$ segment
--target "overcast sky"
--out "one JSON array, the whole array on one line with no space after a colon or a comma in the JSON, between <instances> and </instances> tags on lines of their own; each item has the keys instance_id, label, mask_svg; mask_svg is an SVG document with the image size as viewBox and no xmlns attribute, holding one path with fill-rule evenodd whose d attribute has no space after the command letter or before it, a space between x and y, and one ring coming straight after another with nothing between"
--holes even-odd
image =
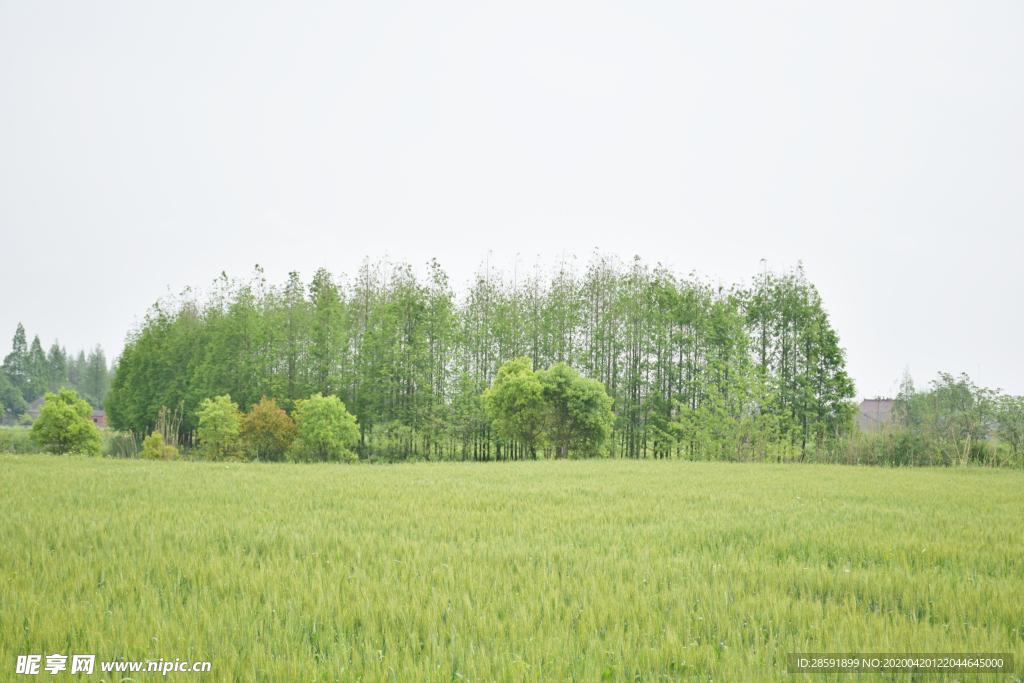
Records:
<instances>
[{"instance_id":1,"label":"overcast sky","mask_svg":"<svg viewBox=\"0 0 1024 683\"><path fill-rule=\"evenodd\" d=\"M134 321L166 291L209 284L220 272L246 277L259 262L274 283L296 269L307 279L319 267L352 274L365 255L423 264L436 256L459 290L485 256L504 266L575 253L583 266L594 248L736 283L757 273L761 258L777 270L803 262L840 334L859 396L890 395L906 365L922 387L940 371L967 372L980 384L1024 395L1021 259L1024 252L1024 2L691 3L518 1L507 3L91 3L0 2L0 359L19 321L48 347L56 337L71 351L101 343L113 358Z\"/></svg>"}]
</instances>

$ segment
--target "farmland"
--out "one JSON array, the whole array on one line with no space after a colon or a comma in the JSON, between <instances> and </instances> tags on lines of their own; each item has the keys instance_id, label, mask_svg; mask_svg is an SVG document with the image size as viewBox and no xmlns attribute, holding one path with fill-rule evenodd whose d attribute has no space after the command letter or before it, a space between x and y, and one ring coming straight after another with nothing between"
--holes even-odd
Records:
<instances>
[{"instance_id":1,"label":"farmland","mask_svg":"<svg viewBox=\"0 0 1024 683\"><path fill-rule=\"evenodd\" d=\"M603 460L496 463L417 463L375 466L166 462L60 456L0 456L0 665L11 679L18 654L94 653L98 660L187 659L212 661L210 674L168 673L168 680L355 681L845 680L850 678L786 674L787 652L1013 652L1018 672L976 680L1016 680L1024 664L1024 473L980 468L892 469L786 464Z\"/></svg>"}]
</instances>

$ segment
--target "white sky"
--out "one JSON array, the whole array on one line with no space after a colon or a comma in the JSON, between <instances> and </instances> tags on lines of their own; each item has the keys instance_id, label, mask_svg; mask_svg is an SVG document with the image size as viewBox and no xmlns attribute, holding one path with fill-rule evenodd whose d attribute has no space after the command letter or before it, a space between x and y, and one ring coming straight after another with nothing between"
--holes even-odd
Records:
<instances>
[{"instance_id":1,"label":"white sky","mask_svg":"<svg viewBox=\"0 0 1024 683\"><path fill-rule=\"evenodd\" d=\"M593 249L736 282L756 274L762 257L777 270L802 261L828 306L860 395L891 394L905 365L922 387L939 371L968 372L977 383L1024 395L1020 268L1024 239L1024 2L693 3L516 1L507 3L113 3L0 2L0 359L19 320L48 347L55 337L71 351L102 343L113 358L134 320L169 289L206 285L222 271L245 277L258 262L273 283L297 269L307 279L319 266L351 274L367 254L422 264L437 256L458 290L486 255L503 266L574 252L584 265Z\"/></svg>"}]
</instances>

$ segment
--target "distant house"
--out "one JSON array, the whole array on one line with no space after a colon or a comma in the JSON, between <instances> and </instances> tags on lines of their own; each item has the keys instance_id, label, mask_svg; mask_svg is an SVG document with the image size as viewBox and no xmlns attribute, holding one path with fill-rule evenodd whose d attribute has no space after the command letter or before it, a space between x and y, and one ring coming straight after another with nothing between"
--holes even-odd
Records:
<instances>
[{"instance_id":1,"label":"distant house","mask_svg":"<svg viewBox=\"0 0 1024 683\"><path fill-rule=\"evenodd\" d=\"M33 424L38 419L42 407L44 403L44 398L41 397L31 402L27 413Z\"/></svg>"},{"instance_id":2,"label":"distant house","mask_svg":"<svg viewBox=\"0 0 1024 683\"><path fill-rule=\"evenodd\" d=\"M861 431L872 432L878 431L885 425L891 423L894 400L889 398L864 399L860 405L856 420L858 427Z\"/></svg>"},{"instance_id":3,"label":"distant house","mask_svg":"<svg viewBox=\"0 0 1024 683\"><path fill-rule=\"evenodd\" d=\"M44 398L38 398L30 404L27 413L30 419L33 423L38 419L42 407L44 403ZM106 428L107 422L105 411L101 410L93 410L90 418L95 425L100 428Z\"/></svg>"}]
</instances>

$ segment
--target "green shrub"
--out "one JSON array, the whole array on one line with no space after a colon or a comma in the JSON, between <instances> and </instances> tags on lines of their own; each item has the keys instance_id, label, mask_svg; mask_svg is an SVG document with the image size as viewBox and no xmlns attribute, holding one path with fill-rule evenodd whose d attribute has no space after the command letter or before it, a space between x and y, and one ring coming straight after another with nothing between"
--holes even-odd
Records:
<instances>
[{"instance_id":1,"label":"green shrub","mask_svg":"<svg viewBox=\"0 0 1024 683\"><path fill-rule=\"evenodd\" d=\"M163 438L159 432L155 431L143 441L143 450L139 453L139 457L145 459L176 459L179 455L179 450L172 445L165 444Z\"/></svg>"},{"instance_id":2,"label":"green shrub","mask_svg":"<svg viewBox=\"0 0 1024 683\"><path fill-rule=\"evenodd\" d=\"M241 420L237 405L231 401L230 395L226 394L215 398L203 400L197 413L199 425L198 436L204 452L210 460L232 459L244 459L238 437L240 432Z\"/></svg>"}]
</instances>

